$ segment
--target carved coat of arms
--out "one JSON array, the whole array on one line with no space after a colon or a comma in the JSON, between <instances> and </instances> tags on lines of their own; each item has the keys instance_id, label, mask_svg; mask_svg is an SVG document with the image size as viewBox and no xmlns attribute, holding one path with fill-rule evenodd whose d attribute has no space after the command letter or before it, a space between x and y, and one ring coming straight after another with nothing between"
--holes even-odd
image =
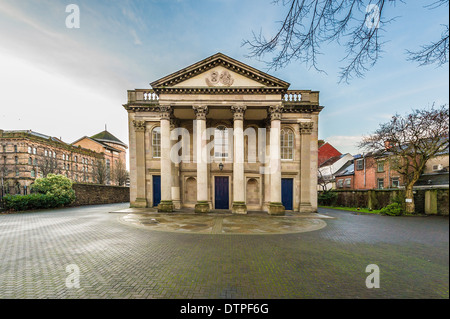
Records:
<instances>
[{"instance_id":1,"label":"carved coat of arms","mask_svg":"<svg viewBox=\"0 0 450 319\"><path fill-rule=\"evenodd\" d=\"M205 79L208 86L215 86L220 83L221 83L225 86L231 86L234 82L234 80L230 73L226 70L225 70L220 73L217 71L212 71L206 79Z\"/></svg>"}]
</instances>

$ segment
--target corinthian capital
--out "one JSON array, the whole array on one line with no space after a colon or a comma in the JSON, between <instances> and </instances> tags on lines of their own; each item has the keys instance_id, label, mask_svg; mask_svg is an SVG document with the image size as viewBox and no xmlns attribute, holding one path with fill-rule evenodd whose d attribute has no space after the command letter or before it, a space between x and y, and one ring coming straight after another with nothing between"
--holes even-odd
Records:
<instances>
[{"instance_id":1,"label":"corinthian capital","mask_svg":"<svg viewBox=\"0 0 450 319\"><path fill-rule=\"evenodd\" d=\"M197 106L193 106L193 107L196 117L197 120L206 120L206 117L208 113L208 108L207 106L199 105L195 105Z\"/></svg>"},{"instance_id":2,"label":"corinthian capital","mask_svg":"<svg viewBox=\"0 0 450 319\"><path fill-rule=\"evenodd\" d=\"M140 131L142 131L140 132L145 131L146 127L146 122L142 120L133 120L133 125L135 129L136 132Z\"/></svg>"},{"instance_id":3,"label":"corinthian capital","mask_svg":"<svg viewBox=\"0 0 450 319\"><path fill-rule=\"evenodd\" d=\"M301 134L311 134L314 127L314 123L312 122L303 122L299 123L299 129Z\"/></svg>"},{"instance_id":4,"label":"corinthian capital","mask_svg":"<svg viewBox=\"0 0 450 319\"><path fill-rule=\"evenodd\" d=\"M232 105L231 108L231 112L232 110L234 120L243 120L245 112L247 108L247 106L243 105Z\"/></svg>"},{"instance_id":5,"label":"corinthian capital","mask_svg":"<svg viewBox=\"0 0 450 319\"><path fill-rule=\"evenodd\" d=\"M171 106L162 105L159 107L160 111L161 120L170 120L173 113L173 110Z\"/></svg>"},{"instance_id":6,"label":"corinthian capital","mask_svg":"<svg viewBox=\"0 0 450 319\"><path fill-rule=\"evenodd\" d=\"M270 116L271 121L276 120L281 120L281 118L283 110L283 106L281 105L273 105L268 108L268 112Z\"/></svg>"}]
</instances>

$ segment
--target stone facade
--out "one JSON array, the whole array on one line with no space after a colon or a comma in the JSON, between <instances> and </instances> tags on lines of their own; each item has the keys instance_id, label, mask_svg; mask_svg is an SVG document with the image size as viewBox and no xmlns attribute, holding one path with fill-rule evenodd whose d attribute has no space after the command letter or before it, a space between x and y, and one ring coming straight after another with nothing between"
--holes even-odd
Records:
<instances>
[{"instance_id":1,"label":"stone facade","mask_svg":"<svg viewBox=\"0 0 450 319\"><path fill-rule=\"evenodd\" d=\"M71 179L75 182L86 183L97 183L97 165L99 160L103 160L110 165L107 171L112 172L119 163L125 165L127 145L108 133L102 132L92 137L84 137L71 144L65 143L60 139L29 130L8 131L0 130L0 190L3 194L7 193L14 194L26 194L30 192L30 186L36 178L43 177L50 173L61 174ZM115 181L109 181L110 185L115 185ZM104 139L96 139L97 135Z\"/></svg>"},{"instance_id":2,"label":"stone facade","mask_svg":"<svg viewBox=\"0 0 450 319\"><path fill-rule=\"evenodd\" d=\"M307 90L288 90L290 84L219 53L184 69L151 83L152 89L138 89L128 91L128 103L124 105L128 113L130 160L130 201L132 207L159 207L160 211L169 211L180 208L192 208L199 212L207 212L213 209L228 209L237 214L245 214L249 210L263 210L273 214L283 214L286 209L303 212L313 212L317 209L318 119L323 107L319 105L319 92Z\"/></svg>"},{"instance_id":3,"label":"stone facade","mask_svg":"<svg viewBox=\"0 0 450 319\"><path fill-rule=\"evenodd\" d=\"M76 182L83 182L90 183L94 182L94 168L95 162L103 157L102 154L83 148L74 146L66 143L57 138L31 131L6 131L0 130L0 173L1 185L3 193L20 194L29 194L30 186L36 178L52 173L61 174L71 179Z\"/></svg>"}]
</instances>

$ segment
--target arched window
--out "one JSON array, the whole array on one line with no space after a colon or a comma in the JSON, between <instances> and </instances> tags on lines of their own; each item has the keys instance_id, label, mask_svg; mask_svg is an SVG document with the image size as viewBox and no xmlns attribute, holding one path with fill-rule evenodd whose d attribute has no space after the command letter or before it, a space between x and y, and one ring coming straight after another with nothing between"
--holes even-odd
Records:
<instances>
[{"instance_id":1,"label":"arched window","mask_svg":"<svg viewBox=\"0 0 450 319\"><path fill-rule=\"evenodd\" d=\"M282 129L281 132L281 142L280 140L281 146L281 159L293 160L294 139L294 135L291 129Z\"/></svg>"},{"instance_id":2,"label":"arched window","mask_svg":"<svg viewBox=\"0 0 450 319\"><path fill-rule=\"evenodd\" d=\"M228 128L222 125L216 128L214 132L214 157L217 158L228 158L229 147L229 143Z\"/></svg>"},{"instance_id":3,"label":"arched window","mask_svg":"<svg viewBox=\"0 0 450 319\"><path fill-rule=\"evenodd\" d=\"M153 158L160 158L161 156L161 132L160 127L157 127L153 129L152 134L152 150Z\"/></svg>"}]
</instances>

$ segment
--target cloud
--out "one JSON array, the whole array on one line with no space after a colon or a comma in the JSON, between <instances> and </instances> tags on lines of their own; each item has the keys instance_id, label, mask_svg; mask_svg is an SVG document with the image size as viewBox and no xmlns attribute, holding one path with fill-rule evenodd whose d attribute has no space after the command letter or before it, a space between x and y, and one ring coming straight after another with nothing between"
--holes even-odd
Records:
<instances>
[{"instance_id":1,"label":"cloud","mask_svg":"<svg viewBox=\"0 0 450 319\"><path fill-rule=\"evenodd\" d=\"M131 85L131 76L127 78L128 72L127 60L116 51L110 52L94 42L103 37L95 38L94 30L83 23L81 29L67 29L64 23L65 11L61 10L61 17L52 16L48 21L61 20L61 26L57 27L46 24L37 17L33 15L32 11L5 3L0 8L0 15L5 14L10 18L0 22L0 38L2 42L1 51L12 56L18 57L33 64L45 71L61 75L71 79L76 84L108 94L123 96L123 91ZM133 29L131 34L136 45L143 44ZM7 31L14 28L14 32ZM84 14L82 10L82 22Z\"/></svg>"},{"instance_id":2,"label":"cloud","mask_svg":"<svg viewBox=\"0 0 450 319\"><path fill-rule=\"evenodd\" d=\"M132 36L134 40L134 44L137 45L142 45L142 42L138 36L136 32L136 30L132 29L131 28L130 33Z\"/></svg>"}]
</instances>

